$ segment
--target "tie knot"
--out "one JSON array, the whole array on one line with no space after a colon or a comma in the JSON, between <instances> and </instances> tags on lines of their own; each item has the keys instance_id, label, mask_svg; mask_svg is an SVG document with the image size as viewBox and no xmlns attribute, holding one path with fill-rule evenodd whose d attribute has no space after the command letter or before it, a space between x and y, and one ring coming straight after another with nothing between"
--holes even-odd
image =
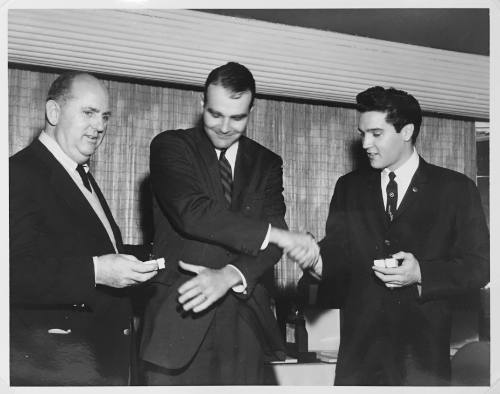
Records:
<instances>
[{"instance_id":1,"label":"tie knot","mask_svg":"<svg viewBox=\"0 0 500 394\"><path fill-rule=\"evenodd\" d=\"M82 176L86 176L87 174L83 165L82 164L78 164L76 169L78 173Z\"/></svg>"},{"instance_id":2,"label":"tie knot","mask_svg":"<svg viewBox=\"0 0 500 394\"><path fill-rule=\"evenodd\" d=\"M391 173L390 171L388 175L391 182L392 181L395 179L396 175L395 173L391 171Z\"/></svg>"},{"instance_id":3,"label":"tie knot","mask_svg":"<svg viewBox=\"0 0 500 394\"><path fill-rule=\"evenodd\" d=\"M225 149L221 149L220 152L219 160L221 160L225 158L225 154L227 150L227 148L223 148Z\"/></svg>"}]
</instances>

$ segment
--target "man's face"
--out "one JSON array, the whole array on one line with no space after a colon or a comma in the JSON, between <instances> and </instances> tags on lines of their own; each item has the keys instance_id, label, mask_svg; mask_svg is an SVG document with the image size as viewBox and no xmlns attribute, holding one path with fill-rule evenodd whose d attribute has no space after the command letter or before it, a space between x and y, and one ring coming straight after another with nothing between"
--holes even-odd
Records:
<instances>
[{"instance_id":1,"label":"man's face","mask_svg":"<svg viewBox=\"0 0 500 394\"><path fill-rule=\"evenodd\" d=\"M382 169L387 168L394 170L401 166L410 156L412 152L411 136L413 131L413 125L406 125L398 134L394 126L386 121L386 113L377 111L369 111L361 114L359 121L358 128L362 138L363 147L367 153L370 163L373 168Z\"/></svg>"},{"instance_id":2,"label":"man's face","mask_svg":"<svg viewBox=\"0 0 500 394\"><path fill-rule=\"evenodd\" d=\"M215 148L222 149L227 148L237 141L245 131L248 121L250 112L251 92L249 91L237 94L226 89L220 85L215 85L211 84L208 87L205 99L202 103L203 107L203 120L205 132L211 141Z\"/></svg>"},{"instance_id":3,"label":"man's face","mask_svg":"<svg viewBox=\"0 0 500 394\"><path fill-rule=\"evenodd\" d=\"M110 114L108 93L104 87L95 78L88 76L79 76L73 81L70 95L66 100L59 103L58 110L57 124L55 125L54 136L56 140L66 154L76 162L80 164L85 163L96 150L103 140Z\"/></svg>"}]
</instances>

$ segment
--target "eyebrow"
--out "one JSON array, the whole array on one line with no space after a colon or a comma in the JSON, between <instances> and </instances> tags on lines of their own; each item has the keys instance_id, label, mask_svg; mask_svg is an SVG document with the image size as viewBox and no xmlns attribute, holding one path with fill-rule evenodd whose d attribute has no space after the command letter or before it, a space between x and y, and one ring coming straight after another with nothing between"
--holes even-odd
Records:
<instances>
[{"instance_id":1,"label":"eyebrow","mask_svg":"<svg viewBox=\"0 0 500 394\"><path fill-rule=\"evenodd\" d=\"M381 128L374 128L368 129L365 131L361 129L358 127L357 129L358 131L363 133L367 132L382 131L384 130Z\"/></svg>"},{"instance_id":2,"label":"eyebrow","mask_svg":"<svg viewBox=\"0 0 500 394\"><path fill-rule=\"evenodd\" d=\"M84 107L85 110L89 110L96 113L100 112L100 110L96 108L89 106L88 107ZM104 114L102 115L110 116L112 114L111 111L107 111L102 113Z\"/></svg>"},{"instance_id":3,"label":"eyebrow","mask_svg":"<svg viewBox=\"0 0 500 394\"><path fill-rule=\"evenodd\" d=\"M248 113L243 113L239 114L231 115L230 118L243 118L248 116ZM207 108L207 111L211 113L211 114L223 116L223 115L221 112L214 110L211 108Z\"/></svg>"}]
</instances>

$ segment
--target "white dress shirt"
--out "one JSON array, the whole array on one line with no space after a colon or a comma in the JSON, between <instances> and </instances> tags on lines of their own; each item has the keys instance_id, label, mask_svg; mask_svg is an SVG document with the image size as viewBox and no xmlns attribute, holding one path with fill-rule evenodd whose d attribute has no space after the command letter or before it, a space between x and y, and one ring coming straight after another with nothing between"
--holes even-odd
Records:
<instances>
[{"instance_id":1,"label":"white dress shirt","mask_svg":"<svg viewBox=\"0 0 500 394\"><path fill-rule=\"evenodd\" d=\"M39 137L39 141L49 150L56 159L64 168L80 190L102 223L112 243L116 253L117 253L116 241L110 224L104 211L96 194L89 191L85 186L81 177L76 169L78 164L67 155L53 138L44 131L42 131ZM84 164L83 167L87 173L89 170L88 165Z\"/></svg>"}]
</instances>

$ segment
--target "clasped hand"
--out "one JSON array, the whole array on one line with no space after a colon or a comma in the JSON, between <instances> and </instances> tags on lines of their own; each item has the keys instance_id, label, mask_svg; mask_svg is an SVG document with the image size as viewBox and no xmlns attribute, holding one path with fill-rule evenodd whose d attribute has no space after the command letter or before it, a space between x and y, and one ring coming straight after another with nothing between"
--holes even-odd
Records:
<instances>
[{"instance_id":1,"label":"clasped hand","mask_svg":"<svg viewBox=\"0 0 500 394\"><path fill-rule=\"evenodd\" d=\"M376 276L389 288L397 288L411 285L415 283L420 283L421 279L421 273L419 263L413 254L401 251L393 255L392 257L399 260L403 260L400 266L393 268L388 268L373 266L371 266Z\"/></svg>"},{"instance_id":2,"label":"clasped hand","mask_svg":"<svg viewBox=\"0 0 500 394\"><path fill-rule=\"evenodd\" d=\"M196 276L189 280L179 287L178 291L179 295L178 300L185 311L192 311L197 313L205 310L222 297L233 287L241 282L241 278L235 269L228 266L218 269L213 269L198 265L190 264L179 261L179 267L186 271L196 274Z\"/></svg>"},{"instance_id":3,"label":"clasped hand","mask_svg":"<svg viewBox=\"0 0 500 394\"><path fill-rule=\"evenodd\" d=\"M290 231L280 230L279 235L276 239L276 244L283 249L284 253L286 253L288 257L296 262L302 270L314 269L314 265L317 261L319 256L319 247L311 234L307 233L302 233Z\"/></svg>"}]
</instances>

